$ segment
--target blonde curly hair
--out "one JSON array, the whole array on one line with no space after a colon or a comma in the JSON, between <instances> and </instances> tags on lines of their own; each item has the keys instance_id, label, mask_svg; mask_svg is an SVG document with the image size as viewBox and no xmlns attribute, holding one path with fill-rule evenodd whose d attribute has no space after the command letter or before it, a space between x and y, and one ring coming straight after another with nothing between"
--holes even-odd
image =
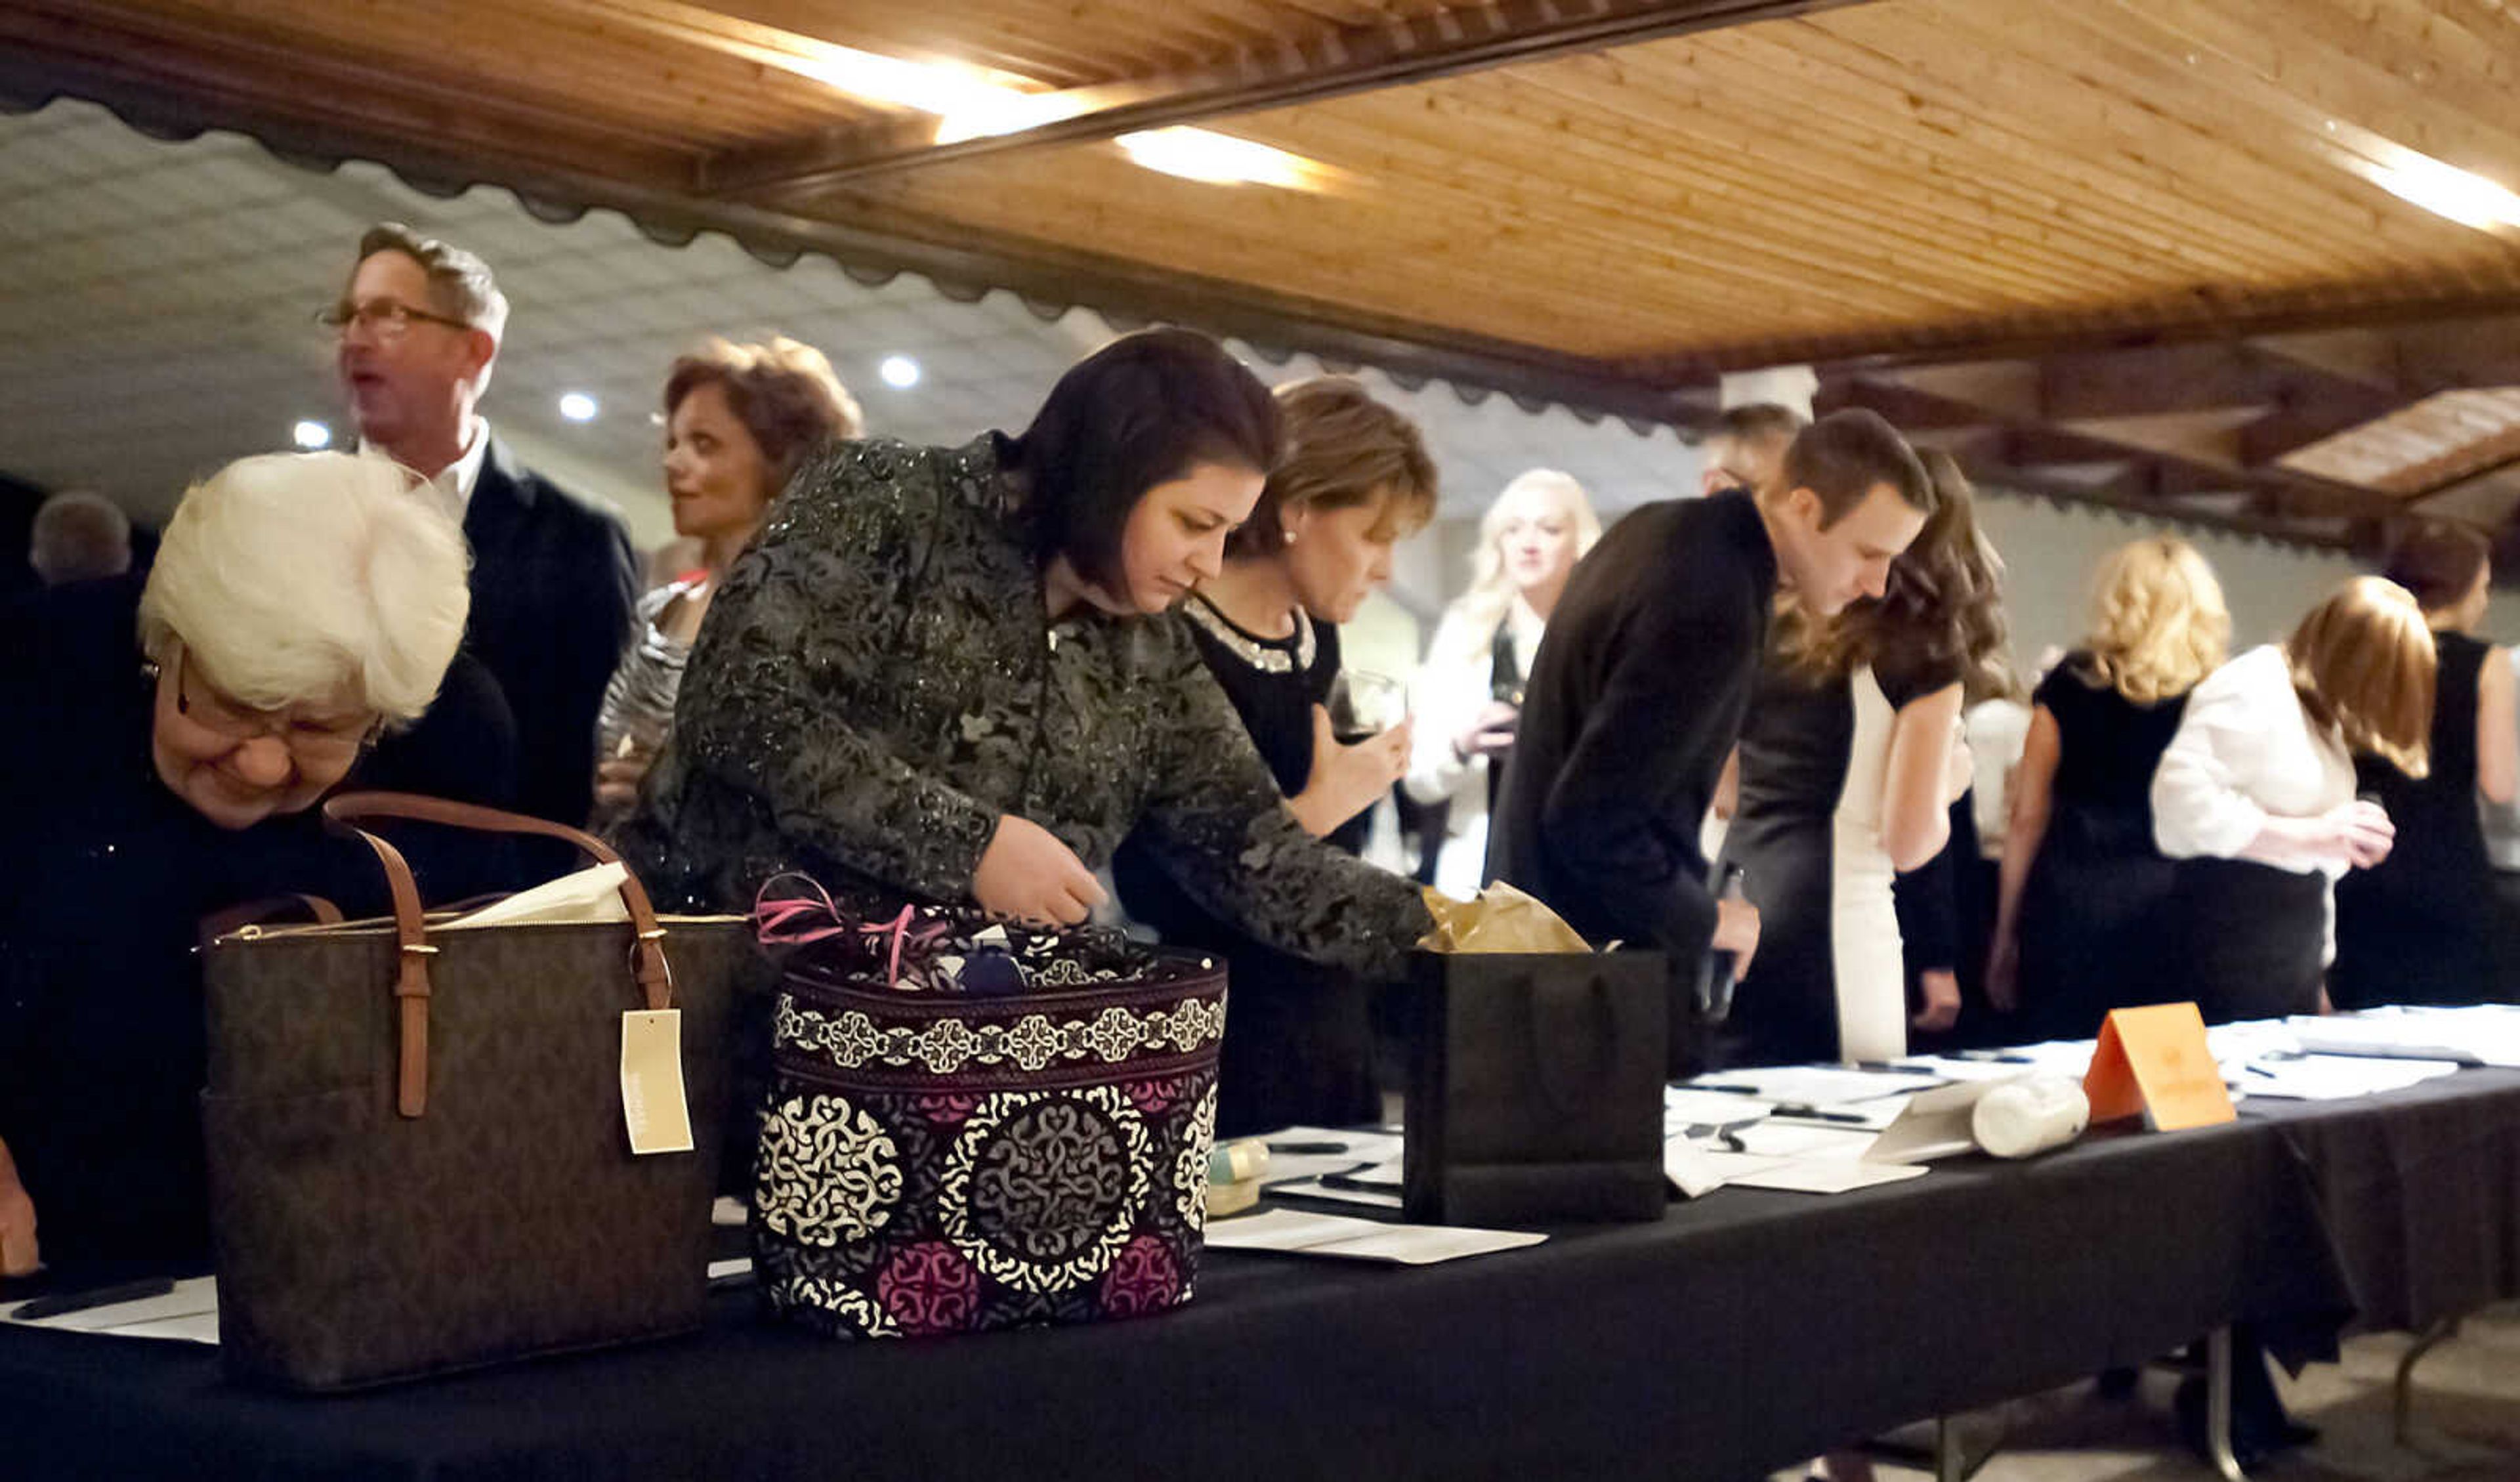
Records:
<instances>
[{"instance_id":1,"label":"blonde curly hair","mask_svg":"<svg viewBox=\"0 0 2520 1482\"><path fill-rule=\"evenodd\" d=\"M2190 544L2174 536L2159 536L2133 542L2110 553L2101 563L2094 582L2093 625L2084 644L2091 677L2134 704L2148 705L2182 695L2225 662L2231 625L2222 590L2209 562Z\"/></svg>"}]
</instances>

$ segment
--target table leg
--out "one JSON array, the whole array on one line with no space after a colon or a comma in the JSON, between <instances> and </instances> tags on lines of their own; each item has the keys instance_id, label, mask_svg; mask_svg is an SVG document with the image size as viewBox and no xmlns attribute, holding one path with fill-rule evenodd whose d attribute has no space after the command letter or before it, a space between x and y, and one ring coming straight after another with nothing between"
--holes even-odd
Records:
<instances>
[{"instance_id":1,"label":"table leg","mask_svg":"<svg viewBox=\"0 0 2520 1482\"><path fill-rule=\"evenodd\" d=\"M2232 1338L2228 1326L2215 1328L2207 1337L2207 1405L2206 1427L2209 1461L2228 1482L2245 1482L2245 1476L2231 1449L2232 1388Z\"/></svg>"},{"instance_id":2,"label":"table leg","mask_svg":"<svg viewBox=\"0 0 2520 1482\"><path fill-rule=\"evenodd\" d=\"M1967 1482L1972 1472L1966 1461L1958 1428L1951 1417L1947 1415L1936 1418L1935 1455L1935 1482Z\"/></svg>"},{"instance_id":3,"label":"table leg","mask_svg":"<svg viewBox=\"0 0 2520 1482\"><path fill-rule=\"evenodd\" d=\"M2394 1391L2394 1433L2399 1446L2410 1445L2411 1415L2411 1386L2413 1370L2419 1362L2441 1343L2456 1333L2459 1319L2452 1317L2438 1320L2423 1332L2402 1357L2396 1369Z\"/></svg>"}]
</instances>

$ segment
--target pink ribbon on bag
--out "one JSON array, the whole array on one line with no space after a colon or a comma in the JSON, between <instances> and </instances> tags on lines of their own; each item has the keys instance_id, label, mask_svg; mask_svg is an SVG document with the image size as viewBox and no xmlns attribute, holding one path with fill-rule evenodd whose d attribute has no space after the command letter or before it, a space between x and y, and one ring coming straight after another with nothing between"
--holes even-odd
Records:
<instances>
[{"instance_id":1,"label":"pink ribbon on bag","mask_svg":"<svg viewBox=\"0 0 2520 1482\"><path fill-rule=\"evenodd\" d=\"M887 958L887 986L900 987L900 964L905 944L923 946L949 931L946 922L916 923L916 907L906 905L891 921L880 922L852 922L819 882L801 873L788 872L767 879L757 892L752 915L757 939L764 945L802 945L856 933L870 939L890 936ZM772 889L788 879L798 882L808 894L772 896Z\"/></svg>"}]
</instances>

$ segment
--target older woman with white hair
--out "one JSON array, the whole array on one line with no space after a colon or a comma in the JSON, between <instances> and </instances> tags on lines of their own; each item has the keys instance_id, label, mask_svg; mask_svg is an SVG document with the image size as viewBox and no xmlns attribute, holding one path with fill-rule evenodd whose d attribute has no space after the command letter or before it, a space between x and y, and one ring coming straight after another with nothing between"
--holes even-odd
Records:
<instances>
[{"instance_id":1,"label":"older woman with white hair","mask_svg":"<svg viewBox=\"0 0 2520 1482\"><path fill-rule=\"evenodd\" d=\"M130 579L55 590L24 607L28 619L1 660L0 829L0 1273L25 1272L43 1250L54 1263L199 1260L206 1238L197 1102L203 1068L198 972L190 952L204 915L261 898L305 891L367 910L382 892L372 859L323 831L311 805L350 778L493 802L513 778L513 729L485 673L457 657L470 608L462 533L385 461L318 453L243 459L187 491L143 590Z\"/></svg>"},{"instance_id":2,"label":"older woman with white hair","mask_svg":"<svg viewBox=\"0 0 2520 1482\"><path fill-rule=\"evenodd\" d=\"M1600 536L1601 526L1585 490L1573 476L1552 470L1532 470L1511 480L1483 516L1471 586L1446 609L1412 691L1416 739L1404 789L1420 806L1445 808L1444 835L1432 883L1452 896L1474 896L1483 882L1489 810L1514 738L1522 689L1548 620L1577 562Z\"/></svg>"}]
</instances>

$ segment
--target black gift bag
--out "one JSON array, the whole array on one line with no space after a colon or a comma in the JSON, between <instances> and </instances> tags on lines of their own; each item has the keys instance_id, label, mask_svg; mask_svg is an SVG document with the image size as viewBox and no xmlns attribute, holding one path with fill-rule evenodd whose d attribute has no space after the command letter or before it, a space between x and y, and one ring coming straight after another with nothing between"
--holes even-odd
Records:
<instances>
[{"instance_id":1,"label":"black gift bag","mask_svg":"<svg viewBox=\"0 0 2520 1482\"><path fill-rule=\"evenodd\" d=\"M1662 1095L1671 1010L1666 960L1653 952L1418 955L1402 994L1411 1054L1404 1131L1404 1199L1411 1220L1474 1225L1657 1219L1663 1213Z\"/></svg>"}]
</instances>

